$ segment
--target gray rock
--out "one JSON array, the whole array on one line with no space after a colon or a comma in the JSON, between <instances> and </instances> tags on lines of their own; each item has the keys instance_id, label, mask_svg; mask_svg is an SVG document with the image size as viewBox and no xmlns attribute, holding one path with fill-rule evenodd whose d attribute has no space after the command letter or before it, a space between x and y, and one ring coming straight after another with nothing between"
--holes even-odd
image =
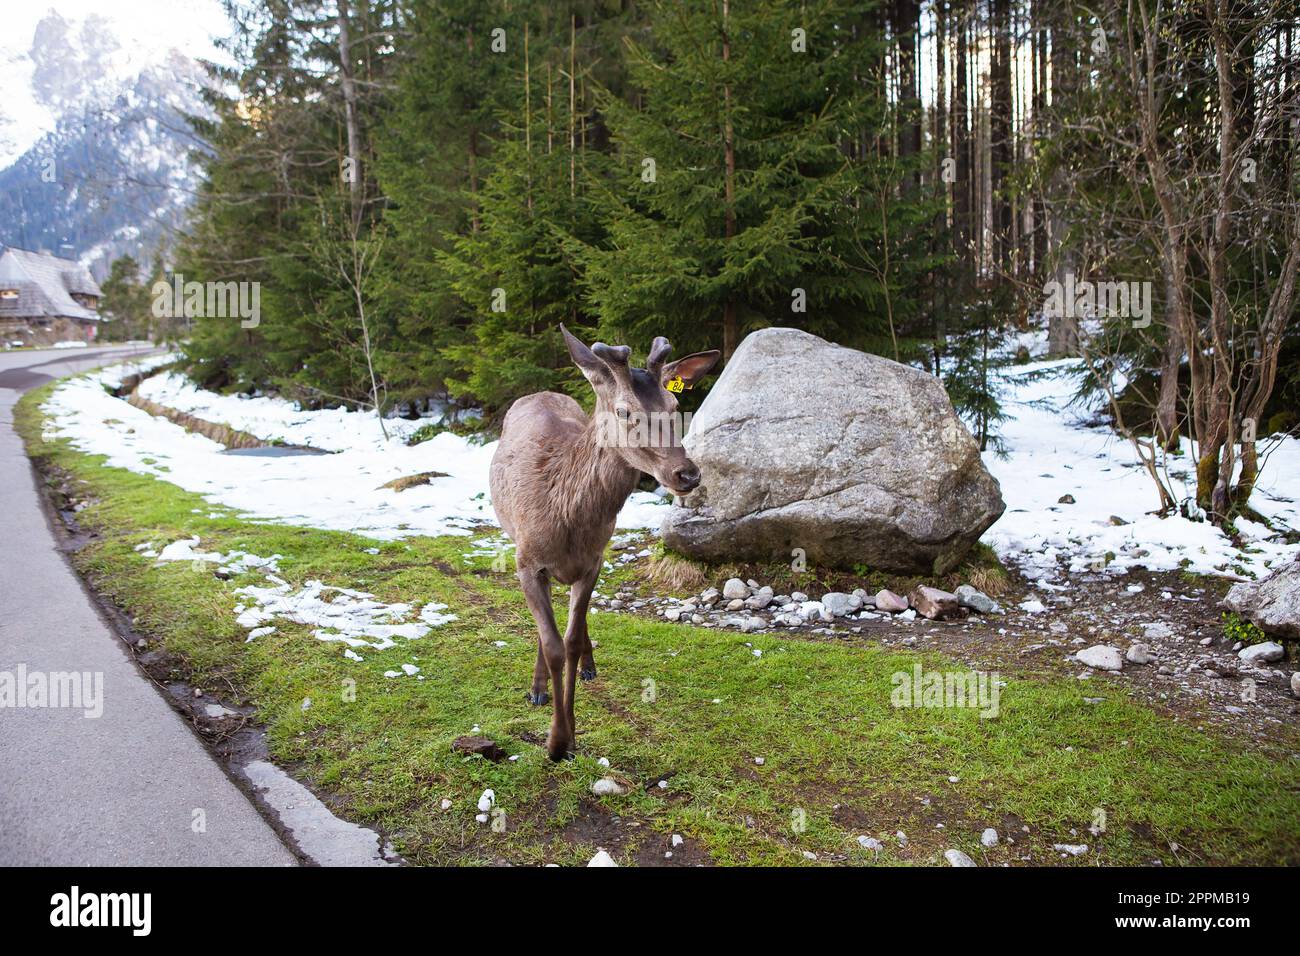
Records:
<instances>
[{"instance_id":1,"label":"gray rock","mask_svg":"<svg viewBox=\"0 0 1300 956\"><path fill-rule=\"evenodd\" d=\"M955 594L959 604L983 614L991 614L1000 613L1001 609L997 602L971 585L963 584L956 589Z\"/></svg>"},{"instance_id":2,"label":"gray rock","mask_svg":"<svg viewBox=\"0 0 1300 956\"><path fill-rule=\"evenodd\" d=\"M830 592L822 596L821 602L824 608L834 617L842 617L860 609L862 605L861 600L854 595L841 592Z\"/></svg>"},{"instance_id":3,"label":"gray rock","mask_svg":"<svg viewBox=\"0 0 1300 956\"><path fill-rule=\"evenodd\" d=\"M977 865L968 855L961 851L956 849L946 849L943 855L951 867L976 867Z\"/></svg>"},{"instance_id":4,"label":"gray rock","mask_svg":"<svg viewBox=\"0 0 1300 956\"><path fill-rule=\"evenodd\" d=\"M773 601L773 590L769 587L763 587L745 600L745 606L752 610L761 610L767 608Z\"/></svg>"},{"instance_id":5,"label":"gray rock","mask_svg":"<svg viewBox=\"0 0 1300 956\"><path fill-rule=\"evenodd\" d=\"M744 582L737 578L731 578L726 581L722 593L723 597L729 600L743 599L748 596L748 588Z\"/></svg>"},{"instance_id":6,"label":"gray rock","mask_svg":"<svg viewBox=\"0 0 1300 956\"><path fill-rule=\"evenodd\" d=\"M810 563L849 568L862 563L883 570L943 574L956 565L1005 508L998 484L983 465L977 444L956 415L940 382L923 371L835 345L797 329L767 328L749 335L740 345L694 418L684 444L704 475L700 487L670 511L663 528L665 546L703 560L787 560L792 548L803 548Z\"/></svg>"},{"instance_id":7,"label":"gray rock","mask_svg":"<svg viewBox=\"0 0 1300 956\"><path fill-rule=\"evenodd\" d=\"M907 610L910 605L908 599L887 589L882 589L875 597L875 606L878 610L893 613L900 613Z\"/></svg>"},{"instance_id":8,"label":"gray rock","mask_svg":"<svg viewBox=\"0 0 1300 956\"><path fill-rule=\"evenodd\" d=\"M809 599L807 594L799 591L795 591L790 596L791 601L797 603L801 603L805 602Z\"/></svg>"},{"instance_id":9,"label":"gray rock","mask_svg":"<svg viewBox=\"0 0 1300 956\"><path fill-rule=\"evenodd\" d=\"M1144 665L1148 664L1153 660L1153 656L1149 646L1144 643L1135 643L1129 647L1125 655L1125 659L1130 662L1135 664Z\"/></svg>"},{"instance_id":10,"label":"gray rock","mask_svg":"<svg viewBox=\"0 0 1300 956\"><path fill-rule=\"evenodd\" d=\"M982 832L980 840L982 846L986 848L991 848L997 846L999 842L999 836L996 829L989 827Z\"/></svg>"},{"instance_id":11,"label":"gray rock","mask_svg":"<svg viewBox=\"0 0 1300 956\"><path fill-rule=\"evenodd\" d=\"M715 588L710 588L700 594L700 599L703 604L711 606L717 602L719 597L719 591Z\"/></svg>"},{"instance_id":12,"label":"gray rock","mask_svg":"<svg viewBox=\"0 0 1300 956\"><path fill-rule=\"evenodd\" d=\"M627 787L614 778L608 776L600 779L594 782L591 788L591 792L595 795L599 796L606 795L622 795L628 792Z\"/></svg>"},{"instance_id":13,"label":"gray rock","mask_svg":"<svg viewBox=\"0 0 1300 956\"><path fill-rule=\"evenodd\" d=\"M732 599L726 606L728 611L737 611L743 609L745 605L745 601L741 599Z\"/></svg>"},{"instance_id":14,"label":"gray rock","mask_svg":"<svg viewBox=\"0 0 1300 956\"><path fill-rule=\"evenodd\" d=\"M830 621L833 617L820 601L805 601L800 606L796 613L805 621L815 620Z\"/></svg>"},{"instance_id":15,"label":"gray rock","mask_svg":"<svg viewBox=\"0 0 1300 956\"><path fill-rule=\"evenodd\" d=\"M1296 672L1291 675L1290 682L1291 691L1295 697L1300 697L1300 672Z\"/></svg>"},{"instance_id":16,"label":"gray rock","mask_svg":"<svg viewBox=\"0 0 1300 956\"><path fill-rule=\"evenodd\" d=\"M1230 589L1223 602L1225 606L1243 616L1267 633L1285 637L1300 638L1300 559L1278 569L1261 582L1241 582Z\"/></svg>"},{"instance_id":17,"label":"gray rock","mask_svg":"<svg viewBox=\"0 0 1300 956\"><path fill-rule=\"evenodd\" d=\"M1282 660L1285 654L1285 650L1281 644L1271 641L1261 643L1244 647L1238 652L1238 656L1242 661L1253 664L1271 663Z\"/></svg>"},{"instance_id":18,"label":"gray rock","mask_svg":"<svg viewBox=\"0 0 1300 956\"><path fill-rule=\"evenodd\" d=\"M1119 651L1115 648L1105 645L1095 645L1084 650L1078 651L1075 656L1082 663L1089 667L1112 671L1121 671L1123 660Z\"/></svg>"},{"instance_id":19,"label":"gray rock","mask_svg":"<svg viewBox=\"0 0 1300 956\"><path fill-rule=\"evenodd\" d=\"M1172 629L1166 623L1161 622L1150 624L1145 626L1143 634L1144 638L1149 641L1158 641L1171 639L1174 635Z\"/></svg>"}]
</instances>

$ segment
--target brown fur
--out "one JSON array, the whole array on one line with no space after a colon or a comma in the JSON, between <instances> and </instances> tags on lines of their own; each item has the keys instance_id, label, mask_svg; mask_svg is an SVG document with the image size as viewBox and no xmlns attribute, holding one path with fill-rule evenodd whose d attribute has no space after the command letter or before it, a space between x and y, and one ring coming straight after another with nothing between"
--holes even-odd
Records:
<instances>
[{"instance_id":1,"label":"brown fur","mask_svg":"<svg viewBox=\"0 0 1300 956\"><path fill-rule=\"evenodd\" d=\"M507 413L490 471L492 502L501 525L516 545L517 574L539 632L539 647L529 699L534 704L546 703L548 685L555 690L548 751L553 760L564 758L574 741L573 697L580 662L582 679L594 679L596 672L587 625L589 603L618 514L643 470L651 473L663 484L684 494L698 483L698 471L682 451L679 434L666 447L628 447L602 442L598 419L608 422L618 411L672 413L678 407L674 396L661 386L676 374L694 383L716 363L717 353L700 353L663 366L669 343L657 338L647 370L633 370L627 364L627 350L597 344L589 349L561 327L571 354L597 392L596 418L588 418L574 399L554 392L535 393L518 400ZM551 580L571 586L569 620L561 639L551 605Z\"/></svg>"}]
</instances>

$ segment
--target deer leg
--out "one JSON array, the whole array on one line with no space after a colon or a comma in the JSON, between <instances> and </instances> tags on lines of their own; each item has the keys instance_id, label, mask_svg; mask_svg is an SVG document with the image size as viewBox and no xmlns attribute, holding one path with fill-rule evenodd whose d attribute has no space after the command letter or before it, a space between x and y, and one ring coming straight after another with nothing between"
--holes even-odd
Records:
<instances>
[{"instance_id":1,"label":"deer leg","mask_svg":"<svg viewBox=\"0 0 1300 956\"><path fill-rule=\"evenodd\" d=\"M557 761L568 756L572 743L572 726L562 692L566 657L565 648L556 624L550 598L550 579L546 570L518 568L517 574L529 608L538 627L541 656L546 665L555 692L551 726L547 744L548 756Z\"/></svg>"},{"instance_id":2,"label":"deer leg","mask_svg":"<svg viewBox=\"0 0 1300 956\"><path fill-rule=\"evenodd\" d=\"M532 684L527 699L529 703L536 706L548 703L550 699L548 691L549 672L542 649L542 642L539 640Z\"/></svg>"},{"instance_id":3,"label":"deer leg","mask_svg":"<svg viewBox=\"0 0 1300 956\"><path fill-rule=\"evenodd\" d=\"M590 660L590 649L587 617L591 595L601 568L598 564L571 586L569 614L564 641L566 659L564 695L570 730L576 734L574 712L577 672L580 657ZM592 676L594 676L594 664L592 664ZM584 679L590 679L586 677L584 663Z\"/></svg>"}]
</instances>

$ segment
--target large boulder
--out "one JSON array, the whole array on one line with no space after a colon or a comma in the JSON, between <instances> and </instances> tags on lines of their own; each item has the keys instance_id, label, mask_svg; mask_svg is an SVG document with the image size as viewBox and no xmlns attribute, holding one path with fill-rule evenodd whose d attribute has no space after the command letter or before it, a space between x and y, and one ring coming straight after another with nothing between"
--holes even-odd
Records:
<instances>
[{"instance_id":1,"label":"large boulder","mask_svg":"<svg viewBox=\"0 0 1300 956\"><path fill-rule=\"evenodd\" d=\"M740 345L690 425L684 444L702 473L702 485L669 513L662 530L666 546L700 560L791 560L792 550L801 548L811 563L849 568L861 563L880 570L942 574L954 567L1005 508L998 483L984 467L977 444L956 415L940 382L925 372L880 357L837 346L798 329L772 328L751 334Z\"/></svg>"},{"instance_id":2,"label":"large boulder","mask_svg":"<svg viewBox=\"0 0 1300 956\"><path fill-rule=\"evenodd\" d=\"M1262 581L1238 583L1229 590L1224 600L1225 606L1246 618L1268 634L1300 639L1300 560L1296 560L1276 570Z\"/></svg>"}]
</instances>

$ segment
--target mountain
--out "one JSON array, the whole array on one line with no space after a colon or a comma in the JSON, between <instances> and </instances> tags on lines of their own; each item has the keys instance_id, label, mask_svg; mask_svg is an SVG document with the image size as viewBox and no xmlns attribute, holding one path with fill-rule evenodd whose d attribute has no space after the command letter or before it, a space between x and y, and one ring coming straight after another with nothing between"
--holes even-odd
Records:
<instances>
[{"instance_id":1,"label":"mountain","mask_svg":"<svg viewBox=\"0 0 1300 956\"><path fill-rule=\"evenodd\" d=\"M69 38L38 29L31 56L37 64L32 87L57 119L56 126L0 174L0 244L80 259L102 281L115 257L129 253L146 266L174 240L200 178L193 154L201 148L185 117L206 112L200 96L207 75L197 62L177 52L123 80L95 72L105 53L88 47L59 47ZM57 58L47 48L61 51ZM83 51L69 56L67 49Z\"/></svg>"}]
</instances>

